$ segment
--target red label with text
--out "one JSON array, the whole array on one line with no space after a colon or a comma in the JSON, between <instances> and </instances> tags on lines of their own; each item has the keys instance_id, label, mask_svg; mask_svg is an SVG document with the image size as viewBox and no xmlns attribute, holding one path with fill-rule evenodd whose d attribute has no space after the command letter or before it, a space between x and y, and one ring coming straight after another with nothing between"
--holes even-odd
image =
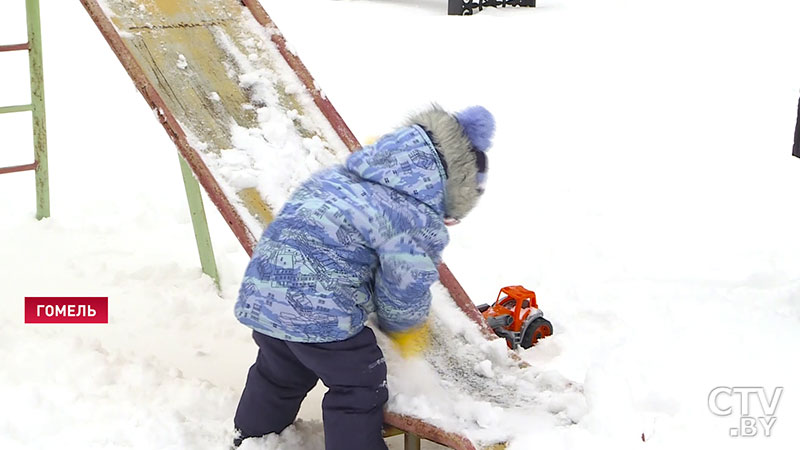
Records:
<instances>
[{"instance_id":1,"label":"red label with text","mask_svg":"<svg viewBox=\"0 0 800 450\"><path fill-rule=\"evenodd\" d=\"M25 323L108 323L108 297L25 297Z\"/></svg>"}]
</instances>

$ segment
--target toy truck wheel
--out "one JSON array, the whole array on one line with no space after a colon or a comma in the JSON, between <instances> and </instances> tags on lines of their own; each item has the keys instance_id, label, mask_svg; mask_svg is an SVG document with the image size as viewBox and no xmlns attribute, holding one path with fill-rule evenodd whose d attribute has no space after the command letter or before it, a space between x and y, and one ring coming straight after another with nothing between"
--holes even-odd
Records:
<instances>
[{"instance_id":1,"label":"toy truck wheel","mask_svg":"<svg viewBox=\"0 0 800 450\"><path fill-rule=\"evenodd\" d=\"M548 320L540 317L531 322L526 329L523 335L521 346L526 349L531 347L537 343L539 339L552 335L553 330L552 325Z\"/></svg>"}]
</instances>

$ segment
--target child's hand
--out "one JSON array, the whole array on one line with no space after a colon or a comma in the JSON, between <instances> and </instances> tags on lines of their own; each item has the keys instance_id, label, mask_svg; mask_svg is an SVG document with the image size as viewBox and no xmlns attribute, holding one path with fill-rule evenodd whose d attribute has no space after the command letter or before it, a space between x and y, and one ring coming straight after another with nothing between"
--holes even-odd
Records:
<instances>
[{"instance_id":1,"label":"child's hand","mask_svg":"<svg viewBox=\"0 0 800 450\"><path fill-rule=\"evenodd\" d=\"M425 351L429 345L430 339L430 329L427 321L418 326L402 332L390 333L389 336L397 347L401 355L405 358L416 357Z\"/></svg>"}]
</instances>

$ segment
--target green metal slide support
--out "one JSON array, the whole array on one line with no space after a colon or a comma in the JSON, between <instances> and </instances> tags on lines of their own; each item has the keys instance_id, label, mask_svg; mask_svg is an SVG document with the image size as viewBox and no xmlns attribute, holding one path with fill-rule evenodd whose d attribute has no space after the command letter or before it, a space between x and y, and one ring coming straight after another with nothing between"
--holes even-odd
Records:
<instances>
[{"instance_id":1,"label":"green metal slide support","mask_svg":"<svg viewBox=\"0 0 800 450\"><path fill-rule=\"evenodd\" d=\"M220 284L219 277L206 217L199 183L194 176L188 164L183 157L179 155L180 164L182 173L193 226L197 244L202 270L206 274L213 279L218 288Z\"/></svg>"},{"instance_id":2,"label":"green metal slide support","mask_svg":"<svg viewBox=\"0 0 800 450\"><path fill-rule=\"evenodd\" d=\"M31 104L0 107L0 114L32 111L34 154L34 163L12 167L0 168L0 174L34 170L36 187L37 219L41 219L50 216L49 186L45 108L41 33L39 0L26 0L26 9L28 42L24 44L8 45L0 45L0 52L28 50L29 55Z\"/></svg>"}]
</instances>

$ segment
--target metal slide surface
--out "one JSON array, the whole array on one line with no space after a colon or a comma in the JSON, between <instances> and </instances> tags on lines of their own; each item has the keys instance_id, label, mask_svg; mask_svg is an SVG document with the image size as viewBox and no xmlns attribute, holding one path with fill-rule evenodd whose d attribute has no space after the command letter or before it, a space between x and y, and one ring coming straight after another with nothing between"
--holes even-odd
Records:
<instances>
[{"instance_id":1,"label":"metal slide surface","mask_svg":"<svg viewBox=\"0 0 800 450\"><path fill-rule=\"evenodd\" d=\"M360 145L339 115L318 88L298 57L287 50L283 36L256 0L81 0L89 13L200 182L249 255L258 238L292 188L309 173L339 161ZM435 344L429 362L443 396L463 395L470 403L522 412L527 405L543 399L519 394L518 380L527 377L533 393L538 387L537 375L518 372L524 366L501 350L484 348L485 337L495 337L445 264L440 267L442 290L436 297L440 299L433 338ZM413 408L394 407L391 401L386 416L386 424L456 449L491 447L509 437L482 436L480 418L455 428L443 420L430 420ZM476 368L495 358L495 370L507 375L505 385L481 376ZM561 383L555 394L571 394L575 389L569 382ZM473 330L464 331L463 321L468 322ZM450 320L456 314L462 322Z\"/></svg>"},{"instance_id":2,"label":"metal slide surface","mask_svg":"<svg viewBox=\"0 0 800 450\"><path fill-rule=\"evenodd\" d=\"M84 5L194 172L245 248L249 253L272 215L272 204L279 203L280 190L288 191L291 186L267 186L237 176L235 168L258 162L252 153L280 148L315 150L318 154L327 152L334 161L359 145L332 106L313 85L313 80L297 58L286 50L282 37L258 4L247 5L235 0L81 0ZM290 122L278 130L263 130L268 115L281 116ZM295 168L273 163L273 179L287 182L285 172ZM315 161L321 168L330 161Z\"/></svg>"}]
</instances>

